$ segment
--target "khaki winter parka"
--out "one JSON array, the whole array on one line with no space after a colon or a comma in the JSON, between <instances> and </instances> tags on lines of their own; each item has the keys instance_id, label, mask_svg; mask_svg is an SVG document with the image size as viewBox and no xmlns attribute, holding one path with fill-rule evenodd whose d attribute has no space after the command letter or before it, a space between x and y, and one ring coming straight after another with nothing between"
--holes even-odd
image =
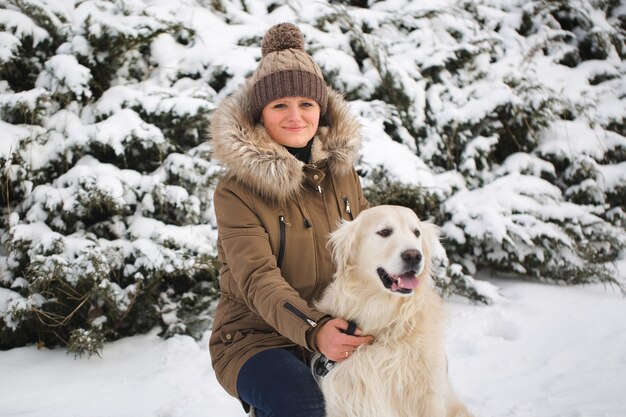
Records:
<instances>
[{"instance_id":1,"label":"khaki winter parka","mask_svg":"<svg viewBox=\"0 0 626 417\"><path fill-rule=\"evenodd\" d=\"M351 114L344 99L330 88L325 127L320 127L313 143L310 163L305 165L269 137L262 126L251 121L249 82L238 93L224 100L212 115L210 138L214 155L227 170L218 184L213 198L218 227L218 257L221 262L220 277L221 295L214 319L210 344L212 362L218 380L231 395L237 397L236 381L241 367L250 357L263 350L271 348L300 346L315 351L314 334L319 325L330 318L310 306L330 282L334 269L327 243L329 234L342 220L350 220L368 206L353 166L357 158L360 144L360 124Z\"/></svg>"}]
</instances>

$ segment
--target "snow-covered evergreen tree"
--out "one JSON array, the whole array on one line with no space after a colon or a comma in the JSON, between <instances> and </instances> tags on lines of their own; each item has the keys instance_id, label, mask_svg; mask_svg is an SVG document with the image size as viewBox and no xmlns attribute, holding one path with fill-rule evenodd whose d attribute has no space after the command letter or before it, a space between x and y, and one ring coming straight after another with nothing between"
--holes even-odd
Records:
<instances>
[{"instance_id":1,"label":"snow-covered evergreen tree","mask_svg":"<svg viewBox=\"0 0 626 417\"><path fill-rule=\"evenodd\" d=\"M161 10L146 10L143 2L62 2L0 1L0 74L0 105L3 142L0 155L3 215L1 265L0 349L35 341L48 345L67 344L74 353L96 353L103 341L161 326L164 335L183 333L199 336L211 320L211 305L217 295L217 272L211 192L218 167L211 163L204 138L208 115L214 106L214 90L206 83L196 82L180 73L203 65L196 60L172 69L155 61L159 42L183 45L202 41L178 20L160 17Z\"/></svg>"},{"instance_id":2,"label":"snow-covered evergreen tree","mask_svg":"<svg viewBox=\"0 0 626 417\"><path fill-rule=\"evenodd\" d=\"M307 50L318 61L329 83L344 93L364 123L363 148L358 169L371 202L403 204L440 225L446 250L440 252L437 283L441 291L488 303L492 287L472 277L481 267L536 279L574 284L601 281L619 285L612 264L626 245L625 29L626 7L618 1L572 0L477 0L351 0L327 2L298 2L283 0L187 0L180 2L116 1L0 0L0 345L3 349L27 343L64 344L77 353L95 353L105 341L160 326L164 335L183 333L198 335L209 324L217 287L212 189L220 169L211 159L211 144L205 138L210 113L221 99L234 91L254 69L260 56L260 39L269 25L283 21L297 22L304 32Z\"/></svg>"}]
</instances>

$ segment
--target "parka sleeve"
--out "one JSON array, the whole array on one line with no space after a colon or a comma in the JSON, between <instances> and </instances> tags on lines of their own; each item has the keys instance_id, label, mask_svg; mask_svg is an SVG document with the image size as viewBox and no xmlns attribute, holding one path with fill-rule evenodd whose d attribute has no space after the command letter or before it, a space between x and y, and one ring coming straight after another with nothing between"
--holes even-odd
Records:
<instances>
[{"instance_id":1,"label":"parka sleeve","mask_svg":"<svg viewBox=\"0 0 626 417\"><path fill-rule=\"evenodd\" d=\"M243 301L251 311L257 314L278 332L300 346L312 349L307 340L307 333L316 327L318 322L324 318L325 314L311 307L282 276L271 248L268 234L256 213L253 202L241 187L231 187L227 181L219 183L214 195L214 204L223 254L232 278L242 297Z\"/></svg>"}]
</instances>

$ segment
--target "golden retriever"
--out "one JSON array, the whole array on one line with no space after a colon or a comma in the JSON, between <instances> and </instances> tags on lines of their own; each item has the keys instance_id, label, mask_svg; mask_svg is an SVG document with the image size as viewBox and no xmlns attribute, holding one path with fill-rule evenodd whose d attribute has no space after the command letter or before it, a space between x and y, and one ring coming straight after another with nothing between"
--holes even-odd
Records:
<instances>
[{"instance_id":1,"label":"golden retriever","mask_svg":"<svg viewBox=\"0 0 626 417\"><path fill-rule=\"evenodd\" d=\"M376 336L373 344L360 346L350 358L337 364L320 382L325 397L327 417L472 417L455 395L447 374L447 365L443 342L444 313L442 300L434 290L430 272L431 249L438 241L438 230L432 223L420 221L412 210L398 206L377 206L364 211L353 222L345 222L331 235L330 242L337 271L332 282L316 304L319 309L337 317L356 322L364 334Z\"/></svg>"}]
</instances>

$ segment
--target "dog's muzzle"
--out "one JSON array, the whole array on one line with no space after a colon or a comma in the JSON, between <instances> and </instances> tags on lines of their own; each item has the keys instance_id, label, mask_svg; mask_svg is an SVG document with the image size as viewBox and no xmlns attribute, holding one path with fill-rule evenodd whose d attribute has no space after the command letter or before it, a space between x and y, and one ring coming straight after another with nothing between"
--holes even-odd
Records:
<instances>
[{"instance_id":1,"label":"dog's muzzle","mask_svg":"<svg viewBox=\"0 0 626 417\"><path fill-rule=\"evenodd\" d=\"M377 272L381 281L386 288L393 292L396 292L402 294L411 294L416 287L418 286L419 282L416 271L412 270L412 269L399 275L395 275L388 273L383 267L378 267Z\"/></svg>"}]
</instances>

